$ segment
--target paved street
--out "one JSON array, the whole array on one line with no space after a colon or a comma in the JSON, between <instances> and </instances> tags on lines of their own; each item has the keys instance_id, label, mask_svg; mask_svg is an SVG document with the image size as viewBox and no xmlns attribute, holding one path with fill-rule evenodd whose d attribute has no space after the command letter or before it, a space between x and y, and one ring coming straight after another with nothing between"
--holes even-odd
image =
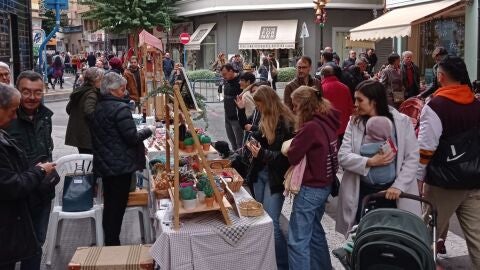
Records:
<instances>
[{"instance_id":1,"label":"paved street","mask_svg":"<svg viewBox=\"0 0 480 270\"><path fill-rule=\"evenodd\" d=\"M65 222L60 246L55 253L52 267L48 268L43 265L43 269L65 269L77 246L81 246L90 245L92 241L89 220L82 220L79 222ZM441 265L448 269L471 269L464 240L456 218L452 218L450 231L446 243L449 254L448 258L441 259ZM53 134L55 146L53 155L55 159L68 154L76 153L76 149L64 145L65 132L68 119L65 109L67 101L62 101L58 102L48 102L46 105L54 111L53 123L54 129ZM209 128L208 131L212 136L214 140L225 140L226 137L223 125L223 103L208 103ZM326 213L322 222L324 226L330 248L336 248L341 246L344 242L344 237L334 231L335 219L336 199L331 199L327 206ZM123 244L129 244L140 243L140 229L138 219L134 214L128 213L125 218L121 238ZM286 234L291 208L291 200L286 198L283 211L282 228ZM338 260L332 257L332 263L336 269L343 269ZM205 123L197 123L202 127ZM281 90L279 94L283 94Z\"/></svg>"}]
</instances>

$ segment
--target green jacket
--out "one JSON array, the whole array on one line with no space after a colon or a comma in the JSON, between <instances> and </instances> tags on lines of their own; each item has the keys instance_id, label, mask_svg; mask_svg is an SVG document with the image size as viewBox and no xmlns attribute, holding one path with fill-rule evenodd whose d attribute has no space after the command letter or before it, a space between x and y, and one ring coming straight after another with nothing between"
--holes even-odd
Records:
<instances>
[{"instance_id":1,"label":"green jacket","mask_svg":"<svg viewBox=\"0 0 480 270\"><path fill-rule=\"evenodd\" d=\"M29 117L21 107L17 111L17 119L15 119L5 131L15 140L17 146L26 154L28 165L33 166L39 162L52 161L52 153L54 146L52 138L52 120L53 112L42 104L41 104L32 120ZM31 207L35 208L35 206L50 202L55 197L55 190L53 186L46 190L35 189L28 198L29 204Z\"/></svg>"},{"instance_id":2,"label":"green jacket","mask_svg":"<svg viewBox=\"0 0 480 270\"><path fill-rule=\"evenodd\" d=\"M42 157L47 159L48 161L52 161L52 153L54 146L53 141L51 136L52 132L52 120L53 112L42 104L41 104L32 120L29 117L21 107L17 111L17 119L14 120L6 130L9 135L14 138L19 148L25 152L29 164L38 163L38 159Z\"/></svg>"},{"instance_id":3,"label":"green jacket","mask_svg":"<svg viewBox=\"0 0 480 270\"><path fill-rule=\"evenodd\" d=\"M70 100L66 108L66 112L70 115L68 122L65 140L65 144L68 145L81 148L92 149L91 135L90 130L89 123L94 112L99 98L99 91L93 86L86 84L74 90L70 96Z\"/></svg>"}]
</instances>

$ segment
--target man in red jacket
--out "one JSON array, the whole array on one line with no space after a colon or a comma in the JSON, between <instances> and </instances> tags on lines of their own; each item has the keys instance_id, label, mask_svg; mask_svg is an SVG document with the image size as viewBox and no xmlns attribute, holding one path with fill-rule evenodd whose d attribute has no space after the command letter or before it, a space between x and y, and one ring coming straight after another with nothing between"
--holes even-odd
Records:
<instances>
[{"instance_id":1,"label":"man in red jacket","mask_svg":"<svg viewBox=\"0 0 480 270\"><path fill-rule=\"evenodd\" d=\"M338 149L342 142L345 131L351 115L353 110L353 103L350 91L348 87L344 84L339 81L335 75L334 67L327 65L320 71L322 89L324 97L330 101L335 109L341 112L340 121L340 126L337 131L338 141Z\"/></svg>"}]
</instances>

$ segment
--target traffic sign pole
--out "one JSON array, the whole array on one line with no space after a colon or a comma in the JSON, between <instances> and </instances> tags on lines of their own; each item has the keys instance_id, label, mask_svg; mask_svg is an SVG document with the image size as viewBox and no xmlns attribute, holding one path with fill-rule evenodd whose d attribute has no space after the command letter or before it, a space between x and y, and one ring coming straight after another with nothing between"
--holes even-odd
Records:
<instances>
[{"instance_id":1,"label":"traffic sign pole","mask_svg":"<svg viewBox=\"0 0 480 270\"><path fill-rule=\"evenodd\" d=\"M180 41L184 46L183 55L183 65L186 70L187 68L187 56L186 43L187 45L190 41L190 35L188 33L184 32L182 33L181 33L179 37Z\"/></svg>"}]
</instances>

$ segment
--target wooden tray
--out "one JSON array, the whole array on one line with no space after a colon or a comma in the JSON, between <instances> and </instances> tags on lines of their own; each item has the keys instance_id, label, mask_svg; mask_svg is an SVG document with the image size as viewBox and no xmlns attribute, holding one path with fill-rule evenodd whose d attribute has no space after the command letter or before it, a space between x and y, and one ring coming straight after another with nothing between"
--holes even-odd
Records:
<instances>
[{"instance_id":1,"label":"wooden tray","mask_svg":"<svg viewBox=\"0 0 480 270\"><path fill-rule=\"evenodd\" d=\"M191 210L188 210L184 209L181 201L180 199L179 212L180 215L184 214L197 213L203 212L216 211L220 210L220 205L216 202L214 202L213 207L207 207L205 203L198 203L196 208ZM232 207L228 200L223 195L223 203L226 208L232 208ZM169 189L170 198L173 204L175 203L174 196L174 192L173 187Z\"/></svg>"}]
</instances>

